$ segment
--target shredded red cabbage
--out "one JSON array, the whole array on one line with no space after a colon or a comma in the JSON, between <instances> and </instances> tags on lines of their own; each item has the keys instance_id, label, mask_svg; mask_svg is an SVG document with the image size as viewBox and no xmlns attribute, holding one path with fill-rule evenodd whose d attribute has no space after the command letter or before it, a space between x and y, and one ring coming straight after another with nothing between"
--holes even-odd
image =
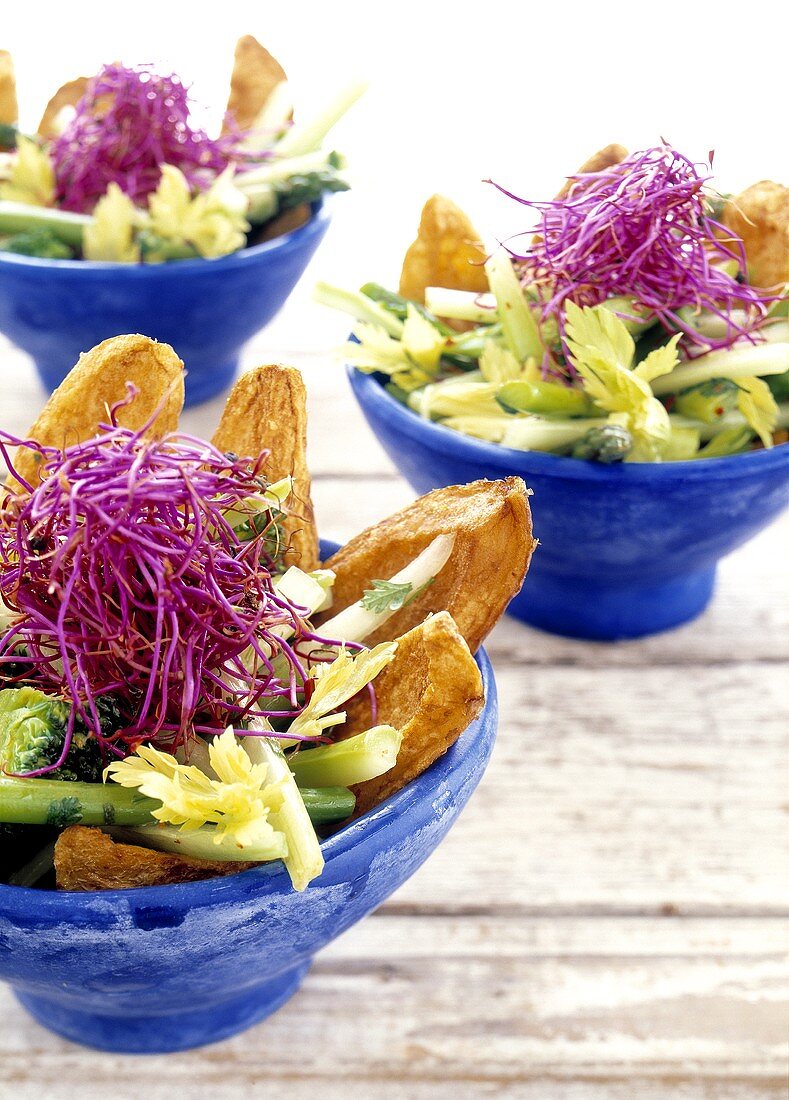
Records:
<instances>
[{"instance_id":1,"label":"shredded red cabbage","mask_svg":"<svg viewBox=\"0 0 789 1100\"><path fill-rule=\"evenodd\" d=\"M158 75L148 66L127 68L119 64L107 65L93 78L64 132L52 143L51 154L55 172L58 205L65 210L89 213L113 181L137 204L143 204L158 185L163 163L178 166L194 189L205 188L230 163L242 154L240 148L240 134L235 130L215 139L190 125L190 102L187 88L176 75Z\"/></svg>"},{"instance_id":2,"label":"shredded red cabbage","mask_svg":"<svg viewBox=\"0 0 789 1100\"><path fill-rule=\"evenodd\" d=\"M25 647L26 683L64 696L109 754L122 756L144 740L171 750L185 743L193 732L218 733L236 716L296 717L312 687L298 650L317 641L327 647L322 659L331 660L330 643L313 632L302 609L291 604L274 590L266 531L244 543L224 515L261 491L265 452L254 460L225 455L207 442L180 433L155 441L113 423L94 439L60 451L0 434L0 452L14 472L7 447L31 446L43 456L43 482L33 490L7 494L0 511L0 596L16 618L0 639L0 666L19 660L19 647ZM101 731L96 699L114 693L124 714L125 727L116 731ZM278 635L282 626L293 632L288 642ZM69 751L70 729L62 755Z\"/></svg>"},{"instance_id":3,"label":"shredded red cabbage","mask_svg":"<svg viewBox=\"0 0 789 1100\"><path fill-rule=\"evenodd\" d=\"M524 252L508 249L520 268L524 283L536 288L541 300L543 319L554 318L563 336L565 305L569 299L579 305L595 305L614 296L630 297L669 330L685 332L699 351L728 346L744 336L751 336L766 317L769 303L775 300L736 278L720 265L734 259L741 275L746 271L742 242L731 242L731 233L711 217L711 205L704 189L709 180L691 160L665 143L632 155L606 170L575 175L567 197L541 203L522 198L494 183L502 193L537 212L541 220L527 233L517 235L532 237ZM685 307L708 311L726 320L726 334L715 341L699 333L678 312Z\"/></svg>"}]
</instances>

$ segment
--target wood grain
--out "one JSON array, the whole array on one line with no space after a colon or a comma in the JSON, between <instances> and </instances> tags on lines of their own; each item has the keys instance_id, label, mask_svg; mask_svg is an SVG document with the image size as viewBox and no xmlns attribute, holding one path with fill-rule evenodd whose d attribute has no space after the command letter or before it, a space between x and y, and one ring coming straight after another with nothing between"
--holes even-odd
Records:
<instances>
[{"instance_id":1,"label":"wood grain","mask_svg":"<svg viewBox=\"0 0 789 1100\"><path fill-rule=\"evenodd\" d=\"M785 1096L789 921L786 668L789 657L789 516L722 563L714 604L697 622L653 639L597 646L545 635L505 619L487 645L495 663L501 703L500 737L488 773L457 826L432 858L377 914L358 925L320 955L300 994L271 1019L245 1035L189 1054L142 1059L87 1052L47 1034L18 1009L8 989L0 989L0 1097L16 1100L213 1097L339 1098L573 1100L769 1100ZM293 313L247 352L247 365L274 359L304 368L311 410L310 457L320 532L339 541L413 499L366 428L338 367L312 349L331 347L322 328L295 327ZM2 383L4 428L24 431L44 400L23 355L0 347L9 382ZM220 401L186 412L185 427L210 435L222 409Z\"/></svg>"}]
</instances>

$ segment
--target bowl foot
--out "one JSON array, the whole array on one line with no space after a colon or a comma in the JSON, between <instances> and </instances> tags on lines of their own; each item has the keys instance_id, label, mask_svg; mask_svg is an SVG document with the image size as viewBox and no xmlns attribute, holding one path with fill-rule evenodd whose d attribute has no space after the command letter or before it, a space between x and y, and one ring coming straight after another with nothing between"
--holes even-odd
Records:
<instances>
[{"instance_id":1,"label":"bowl foot","mask_svg":"<svg viewBox=\"0 0 789 1100\"><path fill-rule=\"evenodd\" d=\"M23 993L17 991L18 1000L40 1024L61 1036L79 1044L110 1052L154 1054L189 1049L222 1040L243 1031L275 1012L298 990L310 965L310 961L246 992L240 997L207 1005L203 1008L169 1013L137 1015L122 1011L115 1015L95 1014L83 1011L77 1006Z\"/></svg>"},{"instance_id":2,"label":"bowl foot","mask_svg":"<svg viewBox=\"0 0 789 1100\"><path fill-rule=\"evenodd\" d=\"M510 604L508 613L528 624L548 632L581 639L607 641L640 637L673 628L698 616L708 604L714 588L715 567L650 584L604 584L592 578L555 574L538 569L530 570L522 591Z\"/></svg>"}]
</instances>

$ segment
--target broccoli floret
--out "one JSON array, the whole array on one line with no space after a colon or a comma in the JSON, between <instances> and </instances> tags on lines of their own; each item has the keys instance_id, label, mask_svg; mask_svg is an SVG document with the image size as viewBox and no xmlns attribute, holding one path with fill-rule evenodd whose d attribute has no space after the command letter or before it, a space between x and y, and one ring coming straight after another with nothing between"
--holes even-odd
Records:
<instances>
[{"instance_id":1,"label":"broccoli floret","mask_svg":"<svg viewBox=\"0 0 789 1100\"><path fill-rule=\"evenodd\" d=\"M774 397L777 402L785 402L789 401L789 372L785 372L781 374L768 376L764 379L769 387Z\"/></svg>"},{"instance_id":2,"label":"broccoli floret","mask_svg":"<svg viewBox=\"0 0 789 1100\"><path fill-rule=\"evenodd\" d=\"M60 240L48 228L37 228L5 238L0 245L3 251L35 257L53 259L71 259L74 255L73 250L66 244Z\"/></svg>"},{"instance_id":3,"label":"broccoli floret","mask_svg":"<svg viewBox=\"0 0 789 1100\"><path fill-rule=\"evenodd\" d=\"M622 462L632 450L633 442L630 432L624 427L614 424L607 424L602 427L592 428L577 442L572 451L572 457L609 464Z\"/></svg>"},{"instance_id":4,"label":"broccoli floret","mask_svg":"<svg viewBox=\"0 0 789 1100\"><path fill-rule=\"evenodd\" d=\"M8 773L23 774L54 764L61 756L71 705L61 698L49 696L34 688L22 687L0 690L0 767ZM63 765L47 774L47 778L73 781L98 782L101 778L103 759L98 741L82 722L76 720L69 750ZM116 701L109 696L98 700L97 707L102 729L111 731L120 727L121 719Z\"/></svg>"}]
</instances>

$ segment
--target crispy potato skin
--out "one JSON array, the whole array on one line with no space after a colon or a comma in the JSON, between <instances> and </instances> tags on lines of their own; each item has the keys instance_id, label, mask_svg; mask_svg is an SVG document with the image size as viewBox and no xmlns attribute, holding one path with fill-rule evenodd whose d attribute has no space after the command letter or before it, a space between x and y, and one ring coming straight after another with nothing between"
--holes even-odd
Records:
<instances>
[{"instance_id":1,"label":"crispy potato skin","mask_svg":"<svg viewBox=\"0 0 789 1100\"><path fill-rule=\"evenodd\" d=\"M106 340L81 356L78 363L52 395L28 433L29 438L47 446L64 447L90 439L97 433L99 424L107 420L109 407L127 397L126 382L132 382L139 393L130 404L117 412L118 424L134 430L141 429L160 408L150 434L160 436L176 430L184 398L183 364L170 346L140 335L123 335ZM18 448L14 460L16 472L34 487L39 483L38 456L28 448Z\"/></svg>"},{"instance_id":2,"label":"crispy potato skin","mask_svg":"<svg viewBox=\"0 0 789 1100\"><path fill-rule=\"evenodd\" d=\"M285 71L276 59L252 35L244 35L236 44L227 113L239 128L246 129L252 126L276 86L287 79Z\"/></svg>"},{"instance_id":3,"label":"crispy potato skin","mask_svg":"<svg viewBox=\"0 0 789 1100\"><path fill-rule=\"evenodd\" d=\"M7 124L15 124L18 119L18 105L15 76L12 56L7 50L0 50L0 123Z\"/></svg>"},{"instance_id":4,"label":"crispy potato skin","mask_svg":"<svg viewBox=\"0 0 789 1100\"><path fill-rule=\"evenodd\" d=\"M67 891L85 891L109 889L125 889L193 881L236 873L249 868L254 864L199 860L122 843L116 843L99 829L80 826L70 826L61 833L56 843L54 857L57 889Z\"/></svg>"},{"instance_id":5,"label":"crispy potato skin","mask_svg":"<svg viewBox=\"0 0 789 1100\"><path fill-rule=\"evenodd\" d=\"M61 111L66 107L75 106L86 92L89 81L87 77L78 77L61 86L48 102L46 106L37 130L39 136L48 140L57 136L57 130L56 123Z\"/></svg>"},{"instance_id":6,"label":"crispy potato skin","mask_svg":"<svg viewBox=\"0 0 789 1100\"><path fill-rule=\"evenodd\" d=\"M759 288L773 288L789 282L789 188L771 180L762 180L726 203L722 221L744 242L750 282Z\"/></svg>"},{"instance_id":7,"label":"crispy potato skin","mask_svg":"<svg viewBox=\"0 0 789 1100\"><path fill-rule=\"evenodd\" d=\"M621 145L612 143L599 150L589 158L571 175L567 178L563 186L557 194L557 199L566 198L576 181L575 177L582 174L598 172L614 166L622 162L628 155L627 149Z\"/></svg>"},{"instance_id":8,"label":"crispy potato skin","mask_svg":"<svg viewBox=\"0 0 789 1100\"><path fill-rule=\"evenodd\" d=\"M310 204L304 203L286 210L272 219L263 226L257 239L260 243L285 235L306 224L312 216Z\"/></svg>"},{"instance_id":9,"label":"crispy potato skin","mask_svg":"<svg viewBox=\"0 0 789 1100\"><path fill-rule=\"evenodd\" d=\"M472 652L476 651L523 583L534 546L527 490L521 478L511 477L498 481L484 481L434 490L399 512L354 537L324 564L336 572L332 616L359 599L374 579L389 579L420 553L441 533L454 533L456 538L451 557L432 585L393 616L366 642L371 645L394 638L416 626L429 614L448 610Z\"/></svg>"},{"instance_id":10,"label":"crispy potato skin","mask_svg":"<svg viewBox=\"0 0 789 1100\"><path fill-rule=\"evenodd\" d=\"M300 373L293 368L279 365L267 365L245 373L239 378L229 396L213 441L220 450L233 452L241 456L256 458L265 448L271 452L265 468L267 476L272 483L286 476L293 476L296 512L285 520L283 525L289 537L290 549L286 560L306 571L316 568L319 562L318 540L311 497L311 484L306 455L307 414L306 409L306 391Z\"/></svg>"},{"instance_id":11,"label":"crispy potato skin","mask_svg":"<svg viewBox=\"0 0 789 1100\"><path fill-rule=\"evenodd\" d=\"M446 752L479 713L485 701L481 675L468 647L450 614L443 612L428 619L399 638L394 661L376 678L377 722L391 725L402 731L403 739L395 767L378 777L353 787L357 800L353 817L359 817L409 783ZM358 732L371 726L370 697L364 692L349 704L348 733Z\"/></svg>"},{"instance_id":12,"label":"crispy potato skin","mask_svg":"<svg viewBox=\"0 0 789 1100\"><path fill-rule=\"evenodd\" d=\"M446 197L436 194L426 201L422 211L417 237L405 254L398 291L406 298L424 303L427 286L436 286L482 293L488 291L488 282L483 266L486 254L479 242L479 236L468 218L458 206Z\"/></svg>"}]
</instances>

